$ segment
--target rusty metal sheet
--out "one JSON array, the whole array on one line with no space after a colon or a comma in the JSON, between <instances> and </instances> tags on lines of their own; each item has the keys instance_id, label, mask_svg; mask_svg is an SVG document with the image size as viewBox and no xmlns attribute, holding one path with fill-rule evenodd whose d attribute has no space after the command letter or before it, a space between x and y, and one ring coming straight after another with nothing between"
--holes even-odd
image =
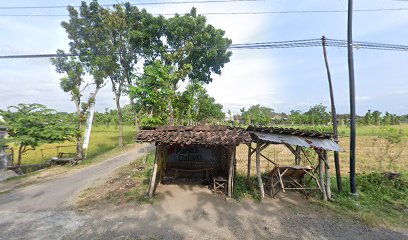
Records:
<instances>
[{"instance_id":1,"label":"rusty metal sheet","mask_svg":"<svg viewBox=\"0 0 408 240\"><path fill-rule=\"evenodd\" d=\"M286 143L292 145L313 148L328 150L335 151L344 151L340 146L331 139L314 137L306 137L291 135L280 133L275 133L261 132L249 131L254 135L261 140L273 143L283 144Z\"/></svg>"}]
</instances>

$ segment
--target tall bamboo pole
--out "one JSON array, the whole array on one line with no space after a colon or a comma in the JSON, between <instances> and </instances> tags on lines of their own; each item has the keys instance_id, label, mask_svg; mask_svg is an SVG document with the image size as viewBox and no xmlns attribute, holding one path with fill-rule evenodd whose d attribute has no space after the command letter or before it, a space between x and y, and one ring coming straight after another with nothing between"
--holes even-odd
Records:
<instances>
[{"instance_id":1,"label":"tall bamboo pole","mask_svg":"<svg viewBox=\"0 0 408 240\"><path fill-rule=\"evenodd\" d=\"M323 52L325 63L327 74L329 86L329 90L331 103L331 111L333 126L333 133L335 142L338 143L338 134L337 117L335 103L334 98L333 87L332 83L330 70L328 62L326 47L326 40L325 36L322 36L322 42ZM341 176L340 167L339 152L335 150L334 155L335 168L336 174L337 188L340 193L342 191Z\"/></svg>"}]
</instances>

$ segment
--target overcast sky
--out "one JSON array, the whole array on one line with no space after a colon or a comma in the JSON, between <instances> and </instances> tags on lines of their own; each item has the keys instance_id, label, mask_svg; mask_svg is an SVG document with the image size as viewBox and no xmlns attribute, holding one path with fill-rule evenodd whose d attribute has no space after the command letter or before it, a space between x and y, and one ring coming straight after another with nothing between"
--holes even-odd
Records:
<instances>
[{"instance_id":1,"label":"overcast sky","mask_svg":"<svg viewBox=\"0 0 408 240\"><path fill-rule=\"evenodd\" d=\"M257 50L242 50L234 51L231 60L222 71L222 75L214 77L214 81L207 86L210 95L224 105L224 111L231 110L236 113L242 108L257 104L268 106L279 112L287 112L293 109L305 111L312 105L321 103L329 105L328 86L321 47L308 48ZM248 15L207 15L208 23L226 31L226 36L232 39L233 43L243 43L308 39L319 38L324 35L329 38L346 39L347 13L316 13L312 14L270 14ZM400 114L408 114L408 52L379 51L356 49L355 55L356 90L357 98L357 113L362 114L369 109ZM0 108L21 103L40 103L61 111L74 111L74 105L70 100L70 96L59 88L59 76L55 71L49 60L45 59L0 59ZM67 49L68 38L59 23L68 17L12 17L0 16L0 55L54 53L58 49ZM265 0L254 2L246 2L142 6L152 13L187 13L194 5L199 13L218 12L232 12L314 10L347 10L347 0ZM387 43L408 44L408 11L379 11L354 13L354 40ZM339 113L349 113L347 50L342 48L328 48L328 54L334 85L336 105ZM355 9L408 8L408 1L378 0L355 0ZM0 7L11 6L31 6L78 5L80 1L61 0L57 1L45 0L0 1ZM101 112L106 108L114 108L113 93L108 85L99 94L96 101L96 109ZM0 10L0 15L9 14L67 14L66 9ZM100 4L112 4L118 2L106 0ZM125 97L123 103L129 102Z\"/></svg>"}]
</instances>

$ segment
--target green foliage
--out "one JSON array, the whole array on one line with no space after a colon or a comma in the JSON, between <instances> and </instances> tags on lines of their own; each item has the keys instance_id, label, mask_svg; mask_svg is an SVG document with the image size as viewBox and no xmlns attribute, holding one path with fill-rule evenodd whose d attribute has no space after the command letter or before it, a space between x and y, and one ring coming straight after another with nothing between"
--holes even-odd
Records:
<instances>
[{"instance_id":1,"label":"green foliage","mask_svg":"<svg viewBox=\"0 0 408 240\"><path fill-rule=\"evenodd\" d=\"M326 203L327 206L338 210L344 214L349 214L365 221L377 225L385 225L406 228L408 227L408 214L405 212L408 207L408 174L406 173L394 179L386 179L382 173L374 172L373 173L363 174L358 174L356 178L358 189L358 197L354 197L349 194L349 190L348 177L343 177L343 181L344 191L341 193L333 192L336 202Z\"/></svg>"},{"instance_id":2,"label":"green foliage","mask_svg":"<svg viewBox=\"0 0 408 240\"><path fill-rule=\"evenodd\" d=\"M187 76L193 81L208 83L212 81L211 73L221 74L221 70L226 62L227 64L232 53L226 50L232 42L229 38L224 37L225 33L222 29L218 29L207 23L206 17L202 15L197 15L196 9L192 7L191 12L182 16L177 14L166 22L165 35L168 47L176 51L168 53L163 53L162 57L166 63L176 67L176 71L178 74L178 80L182 80ZM205 51L200 49L208 49Z\"/></svg>"},{"instance_id":3,"label":"green foliage","mask_svg":"<svg viewBox=\"0 0 408 240\"><path fill-rule=\"evenodd\" d=\"M64 119L60 118L61 114L57 114L53 109L47 109L44 105L36 104L20 104L16 106L10 106L7 111L0 110L0 114L9 128L9 135L19 147L18 153L19 151L18 163L20 163L22 153L34 149L41 144L48 143L61 142L72 139L76 134L75 128L68 122L64 122Z\"/></svg>"},{"instance_id":4,"label":"green foliage","mask_svg":"<svg viewBox=\"0 0 408 240\"><path fill-rule=\"evenodd\" d=\"M313 125L318 124L326 124L330 122L331 122L331 115L326 111L327 107L321 104L319 104L311 107L310 108L304 115L305 119L304 121L309 124Z\"/></svg>"},{"instance_id":5,"label":"green foliage","mask_svg":"<svg viewBox=\"0 0 408 240\"><path fill-rule=\"evenodd\" d=\"M130 97L135 100L135 107L137 112L148 113L142 117L142 121L152 123L150 125L156 122L161 124L167 121L167 107L169 99L175 98L175 92L172 88L172 84L175 78L174 67L164 65L162 61L157 60L148 65L145 66L143 75L136 80L136 84L130 87ZM150 118L155 120L149 120L145 118Z\"/></svg>"},{"instance_id":6,"label":"green foliage","mask_svg":"<svg viewBox=\"0 0 408 240\"><path fill-rule=\"evenodd\" d=\"M247 181L246 176L240 175L242 174L237 174L235 178L234 186L235 188L234 193L234 197L238 200L240 200L246 198L250 198L259 201L261 200L261 198L259 190L257 187L257 179L254 177L250 179L250 182Z\"/></svg>"},{"instance_id":7,"label":"green foliage","mask_svg":"<svg viewBox=\"0 0 408 240\"><path fill-rule=\"evenodd\" d=\"M245 108L241 109L241 118L245 119L245 122L248 122L253 125L258 125L262 126L267 125L271 123L274 112L274 110L270 108L262 106L258 105L251 106L246 112Z\"/></svg>"}]
</instances>

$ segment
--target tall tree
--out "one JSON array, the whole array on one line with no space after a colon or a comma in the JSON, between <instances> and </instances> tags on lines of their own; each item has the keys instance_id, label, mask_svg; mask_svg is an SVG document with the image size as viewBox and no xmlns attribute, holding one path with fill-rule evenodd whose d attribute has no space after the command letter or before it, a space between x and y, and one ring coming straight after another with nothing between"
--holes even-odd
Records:
<instances>
[{"instance_id":1,"label":"tall tree","mask_svg":"<svg viewBox=\"0 0 408 240\"><path fill-rule=\"evenodd\" d=\"M174 71L177 77L173 81L171 86L174 91L178 89L180 81L184 81L187 77L192 82L208 83L212 81L211 73L221 74L221 70L229 60L232 53L226 50L231 43L230 39L224 37L225 33L222 29L218 29L207 23L206 17L201 15L197 15L196 9L192 7L191 12L182 16L177 14L166 22L165 33L165 40L167 47L173 51L165 52L161 52L161 57L166 65L174 66ZM169 122L172 126L174 124L173 97L168 100Z\"/></svg>"},{"instance_id":2,"label":"tall tree","mask_svg":"<svg viewBox=\"0 0 408 240\"><path fill-rule=\"evenodd\" d=\"M50 143L61 142L72 139L72 137L76 135L75 127L66 122L61 122L65 120L61 116L57 114L55 110L47 109L44 105L36 104L18 104L20 105L8 107L7 111L0 110L0 114L9 128L9 135L18 147L18 156L17 165L21 164L23 154L31 150L35 150L36 147L44 143Z\"/></svg>"},{"instance_id":3,"label":"tall tree","mask_svg":"<svg viewBox=\"0 0 408 240\"><path fill-rule=\"evenodd\" d=\"M71 99L75 104L77 121L76 128L77 128L76 139L76 145L77 157L81 159L84 157L83 152L82 140L83 134L83 127L85 123L86 119L86 115L91 105L95 104L95 100L98 92L105 84L102 78L94 77L91 82L86 83L84 79L85 71L81 63L76 57L66 57L64 52L62 50L58 50L57 53L62 56L56 58L52 58L51 61L55 67L57 72L61 74L67 74L60 81L60 86L64 92L70 93ZM83 92L92 85L95 86L93 90L89 95L87 99L83 99Z\"/></svg>"},{"instance_id":4,"label":"tall tree","mask_svg":"<svg viewBox=\"0 0 408 240\"><path fill-rule=\"evenodd\" d=\"M121 96L127 93L127 86L132 83L135 75L135 65L144 57L149 57L154 55L154 51L150 50L154 42L161 46L160 36L162 35L162 17L155 18L144 10L140 10L136 7L128 3L124 5L116 5L111 9L106 9L99 5L97 1L93 1L89 5L85 2L82 2L79 12L74 7L69 7L70 20L67 22L63 22L63 26L66 30L71 41L70 45L72 50L81 54L80 60L88 67L90 74L104 78L109 79L114 94L118 117L119 135L119 147L123 146L123 116L120 101Z\"/></svg>"}]
</instances>

